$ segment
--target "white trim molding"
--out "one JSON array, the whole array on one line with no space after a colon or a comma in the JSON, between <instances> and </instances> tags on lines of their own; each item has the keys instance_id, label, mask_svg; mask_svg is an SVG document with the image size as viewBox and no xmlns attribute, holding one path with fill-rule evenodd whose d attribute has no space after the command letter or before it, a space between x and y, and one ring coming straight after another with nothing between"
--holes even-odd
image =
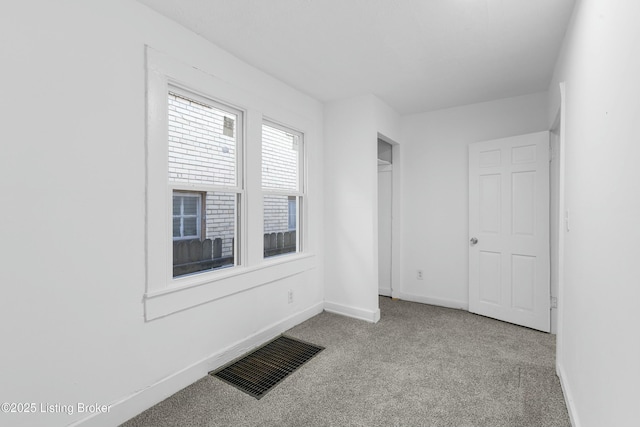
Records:
<instances>
[{"instance_id":1,"label":"white trim molding","mask_svg":"<svg viewBox=\"0 0 640 427\"><path fill-rule=\"evenodd\" d=\"M375 310L369 310L365 309L341 304L327 301L324 301L324 310L330 313L338 314L344 316L366 321L372 323L377 323L380 319L380 309Z\"/></svg>"},{"instance_id":2,"label":"white trim molding","mask_svg":"<svg viewBox=\"0 0 640 427\"><path fill-rule=\"evenodd\" d=\"M580 427L581 425L579 421L576 409L574 403L573 396L566 379L566 374L560 362L556 361L556 373L559 378L567 409L570 421L572 427Z\"/></svg>"},{"instance_id":3,"label":"white trim molding","mask_svg":"<svg viewBox=\"0 0 640 427\"><path fill-rule=\"evenodd\" d=\"M290 256L274 259L272 263L266 263L253 267L243 267L235 268L225 275L223 271L215 280L200 284L188 284L182 287L146 294L144 298L145 310L145 320L149 321L241 292L299 274L316 268L316 257L311 254L296 254Z\"/></svg>"},{"instance_id":4,"label":"white trim molding","mask_svg":"<svg viewBox=\"0 0 640 427\"><path fill-rule=\"evenodd\" d=\"M323 303L319 302L280 321L266 327L252 335L235 343L176 372L137 392L109 404L110 408L108 412L89 416L70 425L70 427L105 427L121 424L170 396L176 392L206 376L209 372L221 367L257 347L269 341L289 329L321 313L324 307Z\"/></svg>"},{"instance_id":5,"label":"white trim molding","mask_svg":"<svg viewBox=\"0 0 640 427\"><path fill-rule=\"evenodd\" d=\"M469 305L467 301L463 301L448 299L422 296L401 292L396 293L398 294L394 294L394 298L396 298L407 301L414 302L455 309L459 309L469 311Z\"/></svg>"}]
</instances>

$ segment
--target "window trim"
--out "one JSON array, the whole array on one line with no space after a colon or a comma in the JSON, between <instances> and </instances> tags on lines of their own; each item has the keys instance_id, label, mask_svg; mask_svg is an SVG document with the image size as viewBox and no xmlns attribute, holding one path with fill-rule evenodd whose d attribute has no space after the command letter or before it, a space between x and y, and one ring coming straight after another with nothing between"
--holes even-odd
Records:
<instances>
[{"instance_id":1,"label":"window trim","mask_svg":"<svg viewBox=\"0 0 640 427\"><path fill-rule=\"evenodd\" d=\"M212 92L211 83L211 76L175 61L163 54L147 47L146 51L147 69L147 103L147 130L145 147L146 155L146 226L145 242L146 264L146 296L171 289L214 282L221 276L227 276L229 271L241 268L246 254L246 244L243 231L246 227L245 186L246 179L245 162L246 109L226 102L221 98L214 99L208 94ZM236 179L235 186L227 186L169 181L168 96L170 92L236 115ZM173 277L173 252L172 199L174 191L198 192L202 193L216 191L236 193L236 221L234 245L234 266L225 268L207 271L198 274Z\"/></svg>"},{"instance_id":2,"label":"window trim","mask_svg":"<svg viewBox=\"0 0 640 427\"><path fill-rule=\"evenodd\" d=\"M305 245L305 252L282 257L262 258L263 220L261 213L260 130L265 116L276 118L288 123L287 129L297 130L305 135L306 143L320 135L321 121L314 115L301 115L284 104L264 96L259 88L250 83L238 85L235 79L225 74L214 64L200 57L180 56L176 57L145 45L146 94L146 120L144 144L145 177L144 288L143 302L144 320L148 322L213 301L301 274L318 267L318 260L312 246ZM242 183L237 210L239 227L236 241L240 246L235 253L242 263L234 268L223 269L204 274L188 275L172 279L172 225L169 220L172 215L172 193L174 189L168 182L168 121L167 94L169 85L205 94L215 95L215 99L226 106L234 106L243 113L243 125L237 128L243 132L243 145L237 148L241 161L238 176ZM305 239L309 231L305 222L300 220L298 236ZM303 183L307 184L307 157L301 162ZM190 186L189 190L197 191L208 190L197 186ZM268 120L277 126L278 120ZM303 217L309 214L305 209Z\"/></svg>"}]
</instances>

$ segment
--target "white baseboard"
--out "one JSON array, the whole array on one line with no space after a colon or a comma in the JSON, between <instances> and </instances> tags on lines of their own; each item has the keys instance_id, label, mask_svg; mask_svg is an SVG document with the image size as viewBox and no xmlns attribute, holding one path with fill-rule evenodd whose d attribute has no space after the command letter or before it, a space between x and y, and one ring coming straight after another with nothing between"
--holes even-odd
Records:
<instances>
[{"instance_id":1,"label":"white baseboard","mask_svg":"<svg viewBox=\"0 0 640 427\"><path fill-rule=\"evenodd\" d=\"M468 302L448 299L428 297L401 292L399 292L393 297L403 300L445 307L449 308L460 309L468 311L469 307Z\"/></svg>"},{"instance_id":2,"label":"white baseboard","mask_svg":"<svg viewBox=\"0 0 640 427\"><path fill-rule=\"evenodd\" d=\"M565 401L570 420L572 427L581 427L579 421L575 407L573 398L572 393L566 381L566 375L561 363L557 361L556 364L556 372L559 378Z\"/></svg>"},{"instance_id":3,"label":"white baseboard","mask_svg":"<svg viewBox=\"0 0 640 427\"><path fill-rule=\"evenodd\" d=\"M360 308L327 301L325 301L324 306L325 311L332 313L354 318L372 323L377 323L380 319L380 312L379 308L374 311Z\"/></svg>"},{"instance_id":4,"label":"white baseboard","mask_svg":"<svg viewBox=\"0 0 640 427\"><path fill-rule=\"evenodd\" d=\"M107 427L119 425L205 376L210 372L230 362L256 347L276 337L283 332L322 312L324 308L324 302L319 302L310 307L292 315L263 329L256 333L229 346L157 382L122 399L111 403L109 412L91 415L72 424L69 426L96 427Z\"/></svg>"}]
</instances>

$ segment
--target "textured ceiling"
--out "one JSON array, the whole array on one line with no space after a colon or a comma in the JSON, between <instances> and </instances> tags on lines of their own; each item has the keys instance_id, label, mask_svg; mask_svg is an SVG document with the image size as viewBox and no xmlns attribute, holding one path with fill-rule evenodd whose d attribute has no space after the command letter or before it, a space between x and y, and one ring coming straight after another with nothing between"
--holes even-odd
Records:
<instances>
[{"instance_id":1,"label":"textured ceiling","mask_svg":"<svg viewBox=\"0 0 640 427\"><path fill-rule=\"evenodd\" d=\"M547 89L575 0L138 0L171 19L183 25L248 63L324 102L372 92L402 114L425 111L543 91Z\"/></svg>"}]
</instances>

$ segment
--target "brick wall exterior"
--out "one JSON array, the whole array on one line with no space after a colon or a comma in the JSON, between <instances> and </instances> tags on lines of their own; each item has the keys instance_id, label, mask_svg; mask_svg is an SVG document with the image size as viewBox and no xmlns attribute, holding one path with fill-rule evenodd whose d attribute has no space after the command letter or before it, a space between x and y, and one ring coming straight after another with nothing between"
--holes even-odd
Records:
<instances>
[{"instance_id":1,"label":"brick wall exterior","mask_svg":"<svg viewBox=\"0 0 640 427\"><path fill-rule=\"evenodd\" d=\"M288 196L272 195L264 196L264 233L281 232L288 231Z\"/></svg>"},{"instance_id":2,"label":"brick wall exterior","mask_svg":"<svg viewBox=\"0 0 640 427\"><path fill-rule=\"evenodd\" d=\"M262 131L262 187L267 191L271 189L297 191L298 185L297 179L298 173L298 155L299 143L298 138L279 129L263 124ZM264 233L288 231L288 213L289 205L287 196L266 195L264 199Z\"/></svg>"},{"instance_id":3,"label":"brick wall exterior","mask_svg":"<svg viewBox=\"0 0 640 427\"><path fill-rule=\"evenodd\" d=\"M298 138L279 129L267 125L263 125L262 130L262 185L264 189L290 190L297 191L298 153Z\"/></svg>"}]
</instances>

